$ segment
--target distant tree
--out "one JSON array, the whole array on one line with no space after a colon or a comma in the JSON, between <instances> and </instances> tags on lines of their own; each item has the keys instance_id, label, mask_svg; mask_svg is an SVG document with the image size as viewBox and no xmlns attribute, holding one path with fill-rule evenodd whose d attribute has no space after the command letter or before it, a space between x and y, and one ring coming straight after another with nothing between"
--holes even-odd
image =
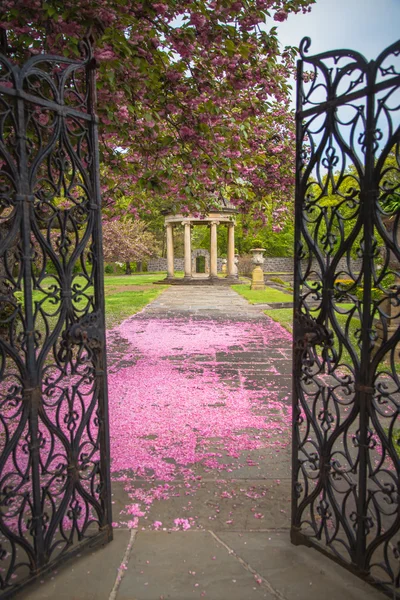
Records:
<instances>
[{"instance_id":1,"label":"distant tree","mask_svg":"<svg viewBox=\"0 0 400 600\"><path fill-rule=\"evenodd\" d=\"M129 219L121 221L117 220L103 222L103 240L104 258L105 262L122 262L126 264L126 273L130 275L131 269L130 263L133 261L141 261L155 254L158 249L157 241L154 235L146 229L146 223Z\"/></svg>"}]
</instances>

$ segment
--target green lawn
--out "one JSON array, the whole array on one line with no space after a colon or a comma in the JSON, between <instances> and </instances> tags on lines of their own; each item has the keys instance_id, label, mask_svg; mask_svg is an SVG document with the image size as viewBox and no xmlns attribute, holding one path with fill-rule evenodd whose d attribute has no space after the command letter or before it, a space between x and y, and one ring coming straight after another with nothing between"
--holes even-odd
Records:
<instances>
[{"instance_id":1,"label":"green lawn","mask_svg":"<svg viewBox=\"0 0 400 600\"><path fill-rule=\"evenodd\" d=\"M266 315L275 321L281 324L287 331L292 332L293 330L292 324L293 322L293 309L273 309L264 311ZM349 338L353 346L357 350L357 341L355 333L358 328L359 330L361 325L359 319L353 316L349 328ZM344 333L346 330L345 328L347 323L348 315L336 313L337 320ZM344 346L343 349L341 361L351 364L351 358L346 348ZM342 304L340 308L351 308L352 304ZM336 334L335 337L335 346L337 350L339 346Z\"/></svg>"},{"instance_id":2,"label":"green lawn","mask_svg":"<svg viewBox=\"0 0 400 600\"><path fill-rule=\"evenodd\" d=\"M169 286L162 285L149 287L147 290L134 290L117 292L117 293L106 292L105 302L106 322L107 329L112 328L130 316L138 312L159 295L164 290Z\"/></svg>"},{"instance_id":3,"label":"green lawn","mask_svg":"<svg viewBox=\"0 0 400 600\"><path fill-rule=\"evenodd\" d=\"M114 286L138 285L151 284L155 282L163 280L166 276L166 272L161 272L159 273L146 273L127 275L105 275L104 277L105 287Z\"/></svg>"},{"instance_id":4,"label":"green lawn","mask_svg":"<svg viewBox=\"0 0 400 600\"><path fill-rule=\"evenodd\" d=\"M138 312L159 295L168 286L162 285L154 285L154 282L162 280L166 275L165 271L160 273L120 276L106 275L104 279L106 319L106 327L111 328L130 316ZM73 281L74 290L80 287L84 292L80 303L76 298L74 303L78 310L81 303L83 308L87 301L87 296L93 295L93 286L86 289L87 281L82 277L78 276ZM57 322L59 303L55 302L51 298L45 300L41 306L48 314L48 322L51 328ZM34 303L40 303L46 297L43 292L36 290L33 294ZM42 288L50 290L53 281L50 277ZM39 317L37 324L40 330L44 329L44 325Z\"/></svg>"},{"instance_id":5,"label":"green lawn","mask_svg":"<svg viewBox=\"0 0 400 600\"><path fill-rule=\"evenodd\" d=\"M253 304L289 302L293 302L293 298L291 294L287 294L277 289L266 286L265 290L251 290L249 285L232 285L231 288L244 297L249 303Z\"/></svg>"},{"instance_id":6,"label":"green lawn","mask_svg":"<svg viewBox=\"0 0 400 600\"><path fill-rule=\"evenodd\" d=\"M162 281L166 276L166 272L159 272L155 273L150 273L115 276L111 275L105 275L104 281L105 289L105 301L106 323L107 330L114 327L125 319L141 310L150 302L158 296L168 286L162 285L154 285L154 282Z\"/></svg>"},{"instance_id":7,"label":"green lawn","mask_svg":"<svg viewBox=\"0 0 400 600\"><path fill-rule=\"evenodd\" d=\"M287 331L292 332L293 328L292 329L293 315L293 308L285 308L283 309L276 309L268 310L264 311L266 315L270 317L273 320L281 324Z\"/></svg>"},{"instance_id":8,"label":"green lawn","mask_svg":"<svg viewBox=\"0 0 400 600\"><path fill-rule=\"evenodd\" d=\"M167 274L166 272L157 272L155 273L144 273L128 275L105 275L104 277L105 287L107 288L111 286L125 286L151 284L155 282L161 281L166 278ZM183 272L175 272L175 277L183 277Z\"/></svg>"}]
</instances>

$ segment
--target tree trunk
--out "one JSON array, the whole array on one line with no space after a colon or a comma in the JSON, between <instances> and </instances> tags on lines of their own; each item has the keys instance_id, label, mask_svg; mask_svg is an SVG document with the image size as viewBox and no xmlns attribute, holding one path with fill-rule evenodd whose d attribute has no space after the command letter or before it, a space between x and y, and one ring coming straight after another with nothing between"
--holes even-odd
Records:
<instances>
[{"instance_id":1,"label":"tree trunk","mask_svg":"<svg viewBox=\"0 0 400 600\"><path fill-rule=\"evenodd\" d=\"M125 274L127 275L131 275L132 273L131 268L131 264L130 262L126 262L126 270Z\"/></svg>"},{"instance_id":2,"label":"tree trunk","mask_svg":"<svg viewBox=\"0 0 400 600\"><path fill-rule=\"evenodd\" d=\"M141 272L142 270L142 261L137 261L137 272Z\"/></svg>"}]
</instances>

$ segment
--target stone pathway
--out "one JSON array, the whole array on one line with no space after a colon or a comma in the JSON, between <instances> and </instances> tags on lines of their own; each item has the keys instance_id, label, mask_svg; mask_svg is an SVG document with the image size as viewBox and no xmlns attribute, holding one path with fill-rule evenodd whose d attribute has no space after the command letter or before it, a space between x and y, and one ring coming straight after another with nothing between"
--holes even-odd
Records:
<instances>
[{"instance_id":1,"label":"stone pathway","mask_svg":"<svg viewBox=\"0 0 400 600\"><path fill-rule=\"evenodd\" d=\"M369 600L385 597L314 550L292 546L289 539L290 497L290 412L291 358L290 335L229 288L189 286L169 288L143 311L109 334L109 365L113 495L114 541L104 548L82 556L20 595L29 600L183 600L202 598L213 600L245 600L259 598L281 600L308 599Z\"/></svg>"},{"instance_id":2,"label":"stone pathway","mask_svg":"<svg viewBox=\"0 0 400 600\"><path fill-rule=\"evenodd\" d=\"M262 319L262 314L256 306L250 304L241 296L235 292L229 287L207 286L171 286L145 309L145 317L174 318L180 316L203 317L209 319L225 318L230 320L241 319Z\"/></svg>"}]
</instances>

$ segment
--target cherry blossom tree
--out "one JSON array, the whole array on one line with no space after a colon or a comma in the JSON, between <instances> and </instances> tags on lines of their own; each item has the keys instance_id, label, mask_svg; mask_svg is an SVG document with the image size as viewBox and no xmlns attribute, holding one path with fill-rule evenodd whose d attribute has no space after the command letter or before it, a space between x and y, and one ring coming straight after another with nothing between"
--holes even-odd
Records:
<instances>
[{"instance_id":1,"label":"cherry blossom tree","mask_svg":"<svg viewBox=\"0 0 400 600\"><path fill-rule=\"evenodd\" d=\"M157 241L154 235L150 232L146 230L146 224L142 221L129 219L121 220L103 221L103 246L104 260L107 262L122 262L126 264L126 273L131 274L130 264L133 261L140 261L155 254L158 249Z\"/></svg>"},{"instance_id":2,"label":"cherry blossom tree","mask_svg":"<svg viewBox=\"0 0 400 600\"><path fill-rule=\"evenodd\" d=\"M256 217L265 215L266 204L277 226L284 221L293 186L294 144L293 116L288 107L289 90L287 80L293 71L294 49L279 47L276 23L285 20L290 12L307 11L315 0L176 0L130 2L119 0L51 0L3 0L0 11L3 45L15 60L24 60L30 55L46 51L79 56L79 41L89 26L96 39L96 55L98 62L98 110L101 124L102 188L104 202L111 212L120 196L131 198L124 212L135 217L151 212L153 206L161 204L171 210L202 212L223 199L233 203L244 213L250 209Z\"/></svg>"}]
</instances>

